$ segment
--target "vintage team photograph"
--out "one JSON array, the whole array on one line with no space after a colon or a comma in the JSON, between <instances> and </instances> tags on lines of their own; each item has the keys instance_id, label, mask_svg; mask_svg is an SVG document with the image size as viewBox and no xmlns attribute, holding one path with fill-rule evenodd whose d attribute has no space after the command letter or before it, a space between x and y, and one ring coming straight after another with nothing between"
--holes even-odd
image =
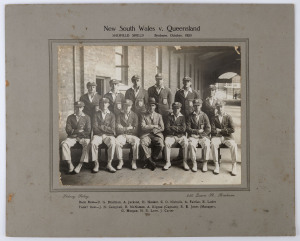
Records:
<instances>
[{"instance_id":1,"label":"vintage team photograph","mask_svg":"<svg viewBox=\"0 0 300 241\"><path fill-rule=\"evenodd\" d=\"M57 46L58 109L59 143L58 147L60 158L59 168L61 184L75 186L148 185L240 185L242 177L241 143L242 95L241 86L244 78L241 74L241 46L235 46L134 46L66 45Z\"/></svg>"}]
</instances>

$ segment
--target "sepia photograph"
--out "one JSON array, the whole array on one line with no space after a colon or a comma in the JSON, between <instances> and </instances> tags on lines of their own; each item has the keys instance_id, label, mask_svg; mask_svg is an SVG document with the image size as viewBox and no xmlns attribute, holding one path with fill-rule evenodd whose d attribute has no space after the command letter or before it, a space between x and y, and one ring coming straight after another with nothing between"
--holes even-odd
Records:
<instances>
[{"instance_id":1,"label":"sepia photograph","mask_svg":"<svg viewBox=\"0 0 300 241\"><path fill-rule=\"evenodd\" d=\"M83 238L128 237L193 237L294 236L297 230L295 203L295 110L295 6L291 4L132 4L8 4L5 8L5 80L6 153L5 196L5 232L8 237L78 237Z\"/></svg>"},{"instance_id":2,"label":"sepia photograph","mask_svg":"<svg viewBox=\"0 0 300 241\"><path fill-rule=\"evenodd\" d=\"M60 159L59 170L62 185L87 186L110 185L241 185L241 151L241 105L242 99L241 82L246 80L241 75L241 58L242 52L240 46L142 46L134 45L120 46L116 45L112 46L86 45L57 45L57 62L59 147Z\"/></svg>"}]
</instances>

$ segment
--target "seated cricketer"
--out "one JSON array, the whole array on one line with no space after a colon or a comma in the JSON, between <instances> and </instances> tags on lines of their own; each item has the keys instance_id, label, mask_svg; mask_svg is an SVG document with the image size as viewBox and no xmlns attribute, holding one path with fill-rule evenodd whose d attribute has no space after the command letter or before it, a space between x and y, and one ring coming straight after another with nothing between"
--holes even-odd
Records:
<instances>
[{"instance_id":1,"label":"seated cricketer","mask_svg":"<svg viewBox=\"0 0 300 241\"><path fill-rule=\"evenodd\" d=\"M175 101L172 105L173 113L170 113L165 120L166 120L165 127L165 132L166 136L165 141L165 157L166 163L164 167L163 166L163 170L168 170L171 166L170 156L171 152L171 146L176 143L178 143L181 145L183 152L183 165L187 167L187 155L188 141L186 135L186 126L185 119L184 115L180 112L182 107L181 103Z\"/></svg>"},{"instance_id":2,"label":"seated cricketer","mask_svg":"<svg viewBox=\"0 0 300 241\"><path fill-rule=\"evenodd\" d=\"M203 172L207 172L207 161L209 160L210 152L210 141L209 136L211 129L210 123L208 117L205 113L201 111L202 103L202 99L195 99L193 102L194 110L188 117L186 122L187 128L187 132L189 136L188 142L189 142L188 148L189 150L189 154L191 158L193 164L192 171L195 172L197 171L196 153L197 149L197 146L199 143L204 150L204 155L203 159L204 159L202 170ZM183 165L185 170L189 170L189 167L187 165Z\"/></svg>"},{"instance_id":3,"label":"seated cricketer","mask_svg":"<svg viewBox=\"0 0 300 241\"><path fill-rule=\"evenodd\" d=\"M84 108L84 103L80 101L74 102L75 113L68 116L66 124L66 131L68 135L67 139L62 142L62 160L68 161L69 169L69 173L79 173L84 162L88 163L89 149L90 138L91 130L91 124L90 117L82 112ZM70 148L76 144L77 142L83 146L81 158L79 163L75 169L71 161L71 153Z\"/></svg>"},{"instance_id":4,"label":"seated cricketer","mask_svg":"<svg viewBox=\"0 0 300 241\"><path fill-rule=\"evenodd\" d=\"M215 167L214 172L215 174L219 174L218 151L219 145L222 143L229 147L231 153L232 163L232 170L231 174L234 176L237 175L236 165L237 157L237 145L234 139L233 138L232 134L235 130L232 118L230 115L225 112L224 113L224 108L225 102L221 101L219 101L216 105L217 110L217 114L212 120L212 124L211 122L212 129L211 133L212 135L211 146L213 158L215 163Z\"/></svg>"},{"instance_id":5,"label":"seated cricketer","mask_svg":"<svg viewBox=\"0 0 300 241\"><path fill-rule=\"evenodd\" d=\"M162 115L155 112L157 104L154 98L149 98L148 104L149 106L148 111L142 116L141 121L141 128L142 134L140 138L140 144L146 159L146 163L144 167L145 168L149 167L153 171L156 167L155 161L157 160L158 156L163 149L164 145L164 137L162 133L164 130L164 125ZM149 147L149 146L152 145L152 154Z\"/></svg>"},{"instance_id":6,"label":"seated cricketer","mask_svg":"<svg viewBox=\"0 0 300 241\"><path fill-rule=\"evenodd\" d=\"M120 113L116 118L116 130L118 137L117 135L116 142L116 150L117 158L119 159L119 163L117 167L118 170L122 169L123 164L123 158L122 147L127 143L131 144L133 153L133 157L131 165L133 170L137 170L136 162L138 155L139 145L140 141L138 137L137 138L138 126L138 118L136 114L132 111L131 110L133 103L130 99L126 99L124 104L123 105L123 112Z\"/></svg>"},{"instance_id":7,"label":"seated cricketer","mask_svg":"<svg viewBox=\"0 0 300 241\"><path fill-rule=\"evenodd\" d=\"M111 164L114 156L115 148L115 118L114 114L110 112L108 108L109 106L109 101L106 97L100 100L99 106L100 110L94 114L93 127L93 137L91 142L92 152L92 161L96 164L91 172L96 173L99 171L98 152L98 147L103 141L108 148L108 157L107 170L111 172L116 172L116 168L113 168Z\"/></svg>"}]
</instances>

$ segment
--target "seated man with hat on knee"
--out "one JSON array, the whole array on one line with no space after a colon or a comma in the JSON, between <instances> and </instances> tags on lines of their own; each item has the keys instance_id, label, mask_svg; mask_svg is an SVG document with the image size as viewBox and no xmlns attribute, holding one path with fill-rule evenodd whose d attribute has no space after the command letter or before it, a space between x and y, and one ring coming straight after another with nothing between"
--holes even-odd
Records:
<instances>
[{"instance_id":1,"label":"seated man with hat on knee","mask_svg":"<svg viewBox=\"0 0 300 241\"><path fill-rule=\"evenodd\" d=\"M155 160L156 161L160 153L163 149L164 145L164 137L162 132L164 131L164 126L163 119L161 114L155 112L156 106L157 108L157 103L154 98L149 98L148 105L148 111L142 116L141 121L141 128L142 134L140 138L140 142L141 148L146 159L146 164L144 168L150 167L151 171L155 170L156 166ZM150 152L150 144L152 147Z\"/></svg>"}]
</instances>

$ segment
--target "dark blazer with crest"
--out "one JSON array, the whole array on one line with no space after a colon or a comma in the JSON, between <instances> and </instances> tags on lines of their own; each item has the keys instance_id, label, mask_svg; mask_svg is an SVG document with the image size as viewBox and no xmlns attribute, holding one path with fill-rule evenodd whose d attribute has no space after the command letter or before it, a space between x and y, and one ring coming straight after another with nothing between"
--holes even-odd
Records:
<instances>
[{"instance_id":1,"label":"dark blazer with crest","mask_svg":"<svg viewBox=\"0 0 300 241\"><path fill-rule=\"evenodd\" d=\"M132 111L129 114L128 118L126 121L125 114L126 113L122 113L116 117L116 129L117 135L127 134L132 135L137 135L138 127L138 118L136 114ZM134 127L132 128L134 129L128 129L126 128L130 126Z\"/></svg>"},{"instance_id":2,"label":"dark blazer with crest","mask_svg":"<svg viewBox=\"0 0 300 241\"><path fill-rule=\"evenodd\" d=\"M77 122L76 115L74 114L68 116L66 124L66 131L68 135L69 138L77 138L75 137L81 138L90 139L91 131L91 121L89 116L87 115L82 115ZM83 132L79 132L80 129L83 129Z\"/></svg>"},{"instance_id":3,"label":"dark blazer with crest","mask_svg":"<svg viewBox=\"0 0 300 241\"><path fill-rule=\"evenodd\" d=\"M197 121L196 115L194 112L189 115L187 119L186 126L187 124L187 132L189 136L196 136L200 138L207 137L209 138L209 135L211 131L211 127L210 122L207 115L203 112L201 110L199 118ZM200 130L202 125L204 131L203 133L199 134L198 130Z\"/></svg>"},{"instance_id":4,"label":"dark blazer with crest","mask_svg":"<svg viewBox=\"0 0 300 241\"><path fill-rule=\"evenodd\" d=\"M148 93L149 97L153 97L157 103L157 112L162 115L164 116L168 115L170 110L173 99L172 97L172 93L170 89L164 86L164 88L160 91L159 95L156 90L156 86L154 85L148 89Z\"/></svg>"},{"instance_id":5,"label":"dark blazer with crest","mask_svg":"<svg viewBox=\"0 0 300 241\"><path fill-rule=\"evenodd\" d=\"M212 119L212 124L211 122L212 130L211 132L212 136L222 136L226 138L224 139L234 139L232 133L234 133L235 129L234 124L232 118L229 114L225 113L224 113L222 121L222 123L220 123L218 116L214 116ZM218 129L216 128L221 129L220 133L218 135L216 129Z\"/></svg>"},{"instance_id":6,"label":"dark blazer with crest","mask_svg":"<svg viewBox=\"0 0 300 241\"><path fill-rule=\"evenodd\" d=\"M93 125L93 133L94 135L98 135L100 136L104 134L106 135L113 136L115 135L115 115L111 112L107 113L104 119L102 117L102 113L103 112L99 111L94 114Z\"/></svg>"},{"instance_id":7,"label":"dark blazer with crest","mask_svg":"<svg viewBox=\"0 0 300 241\"><path fill-rule=\"evenodd\" d=\"M199 99L200 97L198 93L194 90L193 89L191 93L190 90L185 98L184 94L184 90L182 89L181 89L177 91L175 95L175 100L173 101L178 102L182 104L181 111L181 113L186 116L187 116L194 111L193 104L193 100L195 99Z\"/></svg>"},{"instance_id":8,"label":"dark blazer with crest","mask_svg":"<svg viewBox=\"0 0 300 241\"><path fill-rule=\"evenodd\" d=\"M96 104L99 105L99 102L102 97L97 93L95 93L94 97L92 101L92 103L90 100L88 96L88 92L80 97L80 101L84 102L85 106L83 110L84 113L88 115L92 119L95 112L95 106Z\"/></svg>"},{"instance_id":9,"label":"dark blazer with crest","mask_svg":"<svg viewBox=\"0 0 300 241\"><path fill-rule=\"evenodd\" d=\"M186 129L186 123L185 118L183 115L179 116L175 121L175 118L173 113L170 113L165 120L166 120L165 129L165 134L168 136L174 136L181 137L185 135Z\"/></svg>"},{"instance_id":10,"label":"dark blazer with crest","mask_svg":"<svg viewBox=\"0 0 300 241\"><path fill-rule=\"evenodd\" d=\"M148 92L144 89L141 86L137 95L136 97L134 92L135 91L131 88L128 89L125 94L125 99L130 99L133 103L132 110L136 113L140 115L141 114L145 114L146 112L146 108L148 101Z\"/></svg>"},{"instance_id":11,"label":"dark blazer with crest","mask_svg":"<svg viewBox=\"0 0 300 241\"><path fill-rule=\"evenodd\" d=\"M110 111L115 114L115 116L119 115L122 111L122 105L125 101L125 97L122 93L118 93L116 96L115 101L113 101L113 99L112 94L108 92L108 93L105 94L104 97L105 98L109 99L109 104L110 102L109 109Z\"/></svg>"}]
</instances>

